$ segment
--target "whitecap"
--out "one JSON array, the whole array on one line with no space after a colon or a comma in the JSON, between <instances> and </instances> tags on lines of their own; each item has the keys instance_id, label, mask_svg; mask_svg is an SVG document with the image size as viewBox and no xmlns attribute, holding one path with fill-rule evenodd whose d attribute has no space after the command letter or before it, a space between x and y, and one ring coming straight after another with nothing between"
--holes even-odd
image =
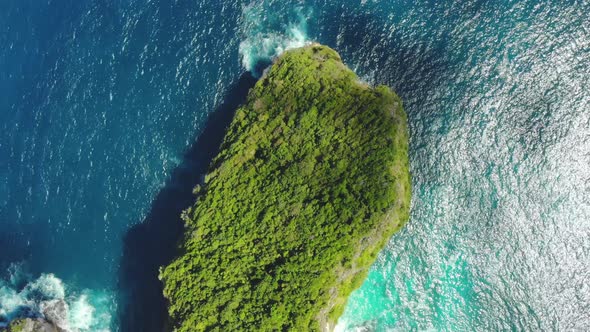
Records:
<instances>
[{"instance_id":1,"label":"whitecap","mask_svg":"<svg viewBox=\"0 0 590 332\"><path fill-rule=\"evenodd\" d=\"M95 310L93 306L89 304L87 295L83 294L73 302L70 308L69 315L69 321L72 327L81 330L88 330L91 328L94 316Z\"/></svg>"},{"instance_id":2,"label":"whitecap","mask_svg":"<svg viewBox=\"0 0 590 332\"><path fill-rule=\"evenodd\" d=\"M53 274L42 274L36 279L23 271L22 265L13 263L8 270L8 277L0 280L0 327L5 326L13 319L28 317L43 317L67 332L110 332L112 313L115 309L112 292L103 290L93 290L87 289L79 291L73 287L66 285L64 281Z\"/></svg>"},{"instance_id":3,"label":"whitecap","mask_svg":"<svg viewBox=\"0 0 590 332\"><path fill-rule=\"evenodd\" d=\"M266 3L253 3L243 7L242 14L242 26L241 28L244 38L239 46L239 50L244 68L255 76L260 76L264 69L270 65L275 58L287 50L304 46L310 43L307 32L307 22L312 12L299 7L286 13L281 12L269 7Z\"/></svg>"},{"instance_id":4,"label":"whitecap","mask_svg":"<svg viewBox=\"0 0 590 332\"><path fill-rule=\"evenodd\" d=\"M43 274L37 279L27 284L25 288L21 292L23 297L41 301L45 300L62 299L62 301L65 297L65 288L63 282L52 274Z\"/></svg>"}]
</instances>

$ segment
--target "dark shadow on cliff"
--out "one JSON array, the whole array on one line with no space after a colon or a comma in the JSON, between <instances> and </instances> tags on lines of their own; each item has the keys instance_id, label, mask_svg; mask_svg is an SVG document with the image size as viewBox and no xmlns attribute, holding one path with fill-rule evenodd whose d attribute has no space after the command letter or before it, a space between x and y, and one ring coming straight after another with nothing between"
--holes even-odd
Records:
<instances>
[{"instance_id":1,"label":"dark shadow on cliff","mask_svg":"<svg viewBox=\"0 0 590 332\"><path fill-rule=\"evenodd\" d=\"M194 202L193 187L200 182L201 177L205 174L212 159L217 154L227 128L237 107L245 101L248 91L257 81L247 72L227 92L224 103L211 114L206 126L193 146L186 152L182 164L173 171L169 180L153 201L150 212L142 223L132 227L124 237L124 250L119 275L119 324L121 332L159 332L164 330L167 318L166 303L162 293L162 285L158 278L159 267L171 262L176 253L177 244L182 234L183 224L180 218L181 212Z\"/></svg>"}]
</instances>

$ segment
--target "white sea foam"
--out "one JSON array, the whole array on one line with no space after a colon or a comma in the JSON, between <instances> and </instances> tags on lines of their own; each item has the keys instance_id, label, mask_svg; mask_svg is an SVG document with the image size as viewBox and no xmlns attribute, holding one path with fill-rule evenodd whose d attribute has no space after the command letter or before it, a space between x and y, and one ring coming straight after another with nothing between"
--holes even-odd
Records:
<instances>
[{"instance_id":1,"label":"white sea foam","mask_svg":"<svg viewBox=\"0 0 590 332\"><path fill-rule=\"evenodd\" d=\"M5 286L0 286L0 322L3 318L5 320L9 320L13 318L12 314L20 307L24 306L28 306L27 301L18 294L15 290Z\"/></svg>"},{"instance_id":2,"label":"white sea foam","mask_svg":"<svg viewBox=\"0 0 590 332\"><path fill-rule=\"evenodd\" d=\"M94 314L95 312L95 308L89 304L87 295L83 294L72 303L70 307L69 318L70 323L73 328L80 330L88 330L91 328Z\"/></svg>"},{"instance_id":3,"label":"white sea foam","mask_svg":"<svg viewBox=\"0 0 590 332\"><path fill-rule=\"evenodd\" d=\"M0 327L5 326L10 320L21 317L44 317L49 319L65 331L74 332L108 332L111 324L111 313L113 309L112 295L107 291L85 290L79 292L75 290L68 288L64 282L53 274L42 274L36 279L25 273L20 265L11 265L7 279L0 279Z\"/></svg>"},{"instance_id":4,"label":"white sea foam","mask_svg":"<svg viewBox=\"0 0 590 332\"><path fill-rule=\"evenodd\" d=\"M60 299L65 299L65 288L63 282L52 274L43 274L37 279L27 284L25 288L21 292L23 296L27 298L43 300Z\"/></svg>"},{"instance_id":5,"label":"white sea foam","mask_svg":"<svg viewBox=\"0 0 590 332\"><path fill-rule=\"evenodd\" d=\"M287 13L282 13L271 8L263 2L261 3L253 3L244 7L242 13L242 32L244 38L239 47L243 67L255 76L259 76L264 68L270 64L272 60L285 51L291 49L304 46L309 43L307 32L307 21L311 13L299 7L292 11Z\"/></svg>"}]
</instances>

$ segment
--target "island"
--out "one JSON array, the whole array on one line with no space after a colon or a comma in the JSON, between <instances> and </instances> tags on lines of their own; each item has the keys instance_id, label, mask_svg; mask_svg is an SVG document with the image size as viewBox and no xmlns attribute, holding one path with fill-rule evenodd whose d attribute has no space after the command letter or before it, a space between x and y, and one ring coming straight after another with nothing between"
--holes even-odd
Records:
<instances>
[{"instance_id":1,"label":"island","mask_svg":"<svg viewBox=\"0 0 590 332\"><path fill-rule=\"evenodd\" d=\"M326 46L313 44L287 51L277 58L251 90L244 105L237 109L218 154L213 160L203 183L194 189L195 204L184 211L185 233L179 247L179 256L160 270L172 329L179 332L208 331L328 331L333 329L351 292L361 285L371 265L392 235L406 223L409 217L411 190L408 154L408 135L407 120L400 98L386 86L373 87L363 82L345 66L337 52Z\"/></svg>"}]
</instances>

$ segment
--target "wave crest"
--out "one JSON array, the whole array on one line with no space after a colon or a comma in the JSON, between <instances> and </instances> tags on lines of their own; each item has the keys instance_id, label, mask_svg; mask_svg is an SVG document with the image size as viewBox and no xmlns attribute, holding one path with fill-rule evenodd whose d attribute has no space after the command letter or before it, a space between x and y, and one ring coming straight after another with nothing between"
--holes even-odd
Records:
<instances>
[{"instance_id":1,"label":"wave crest","mask_svg":"<svg viewBox=\"0 0 590 332\"><path fill-rule=\"evenodd\" d=\"M264 2L260 2L244 6L242 13L242 32L244 38L239 47L243 67L257 77L261 75L264 69L270 65L274 59L282 53L287 50L304 46L310 43L307 32L307 21L311 15L311 11L300 7L285 12L283 8Z\"/></svg>"},{"instance_id":2,"label":"wave crest","mask_svg":"<svg viewBox=\"0 0 590 332\"><path fill-rule=\"evenodd\" d=\"M43 274L34 280L31 275L23 272L22 265L13 264L8 270L8 278L0 280L0 328L7 326L11 320L19 318L44 318L65 331L72 332L100 331L105 332L110 331L111 315L113 308L112 294L104 291L84 290L80 292L69 289L62 280L51 274Z\"/></svg>"}]
</instances>

